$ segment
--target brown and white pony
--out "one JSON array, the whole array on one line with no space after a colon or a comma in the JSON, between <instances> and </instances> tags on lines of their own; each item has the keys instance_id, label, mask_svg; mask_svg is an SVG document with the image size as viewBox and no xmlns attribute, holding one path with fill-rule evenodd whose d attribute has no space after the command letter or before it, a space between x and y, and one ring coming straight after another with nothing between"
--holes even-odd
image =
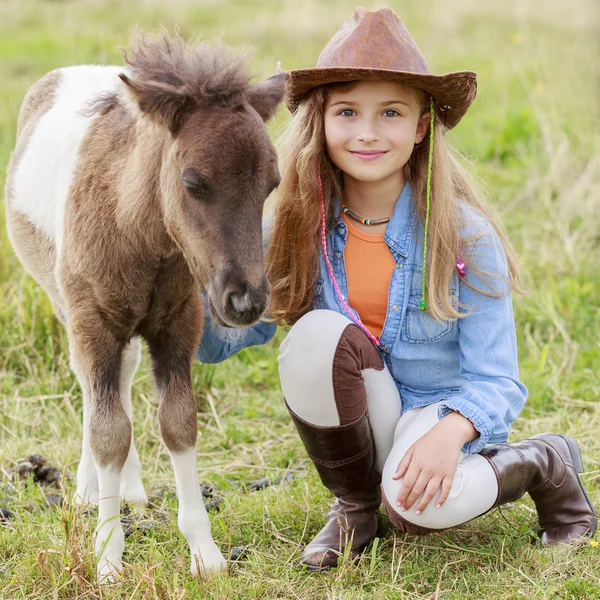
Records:
<instances>
[{"instance_id":1,"label":"brown and white pony","mask_svg":"<svg viewBox=\"0 0 600 600\"><path fill-rule=\"evenodd\" d=\"M119 569L125 541L119 518L119 499L146 505L147 498L140 476L140 461L132 439L131 384L141 356L140 337L147 340L159 397L158 417L162 436L172 458L179 502L178 524L191 549L193 572L226 569L226 561L212 539L209 520L204 509L196 469L197 416L190 367L202 330L204 312L200 286L206 289L213 316L223 326L246 326L258 320L269 303L270 287L263 270L261 218L264 201L279 181L276 153L263 123L273 115L285 94L286 73L251 85L243 59L222 45L204 44L190 46L177 36L152 37L139 33L133 40L125 68L110 66L78 66L55 70L38 81L28 93L20 110L16 147L9 163L6 192L7 220L12 245L24 266L44 288L68 330L71 364L83 391L83 451L77 474L77 497L83 502L100 502L96 546L100 578Z\"/></svg>"}]
</instances>

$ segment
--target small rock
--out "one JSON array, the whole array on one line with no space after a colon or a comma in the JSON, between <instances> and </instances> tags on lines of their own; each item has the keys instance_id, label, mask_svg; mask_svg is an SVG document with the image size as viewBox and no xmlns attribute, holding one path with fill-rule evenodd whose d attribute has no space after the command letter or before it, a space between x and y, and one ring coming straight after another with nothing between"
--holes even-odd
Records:
<instances>
[{"instance_id":1,"label":"small rock","mask_svg":"<svg viewBox=\"0 0 600 600\"><path fill-rule=\"evenodd\" d=\"M258 480L249 484L247 488L249 490L255 491L262 490L274 484L271 479L267 477Z\"/></svg>"},{"instance_id":2,"label":"small rock","mask_svg":"<svg viewBox=\"0 0 600 600\"><path fill-rule=\"evenodd\" d=\"M8 522L10 520L14 519L14 514L13 512L5 508L0 508L0 523L4 522Z\"/></svg>"},{"instance_id":3,"label":"small rock","mask_svg":"<svg viewBox=\"0 0 600 600\"><path fill-rule=\"evenodd\" d=\"M230 553L230 561L237 561L243 558L248 554L249 546L240 546L238 547L232 547Z\"/></svg>"},{"instance_id":4,"label":"small rock","mask_svg":"<svg viewBox=\"0 0 600 600\"><path fill-rule=\"evenodd\" d=\"M39 454L32 454L31 456L27 457L26 461L30 462L35 468L37 468L46 464L47 463L47 459L43 456Z\"/></svg>"},{"instance_id":5,"label":"small rock","mask_svg":"<svg viewBox=\"0 0 600 600\"><path fill-rule=\"evenodd\" d=\"M17 463L8 473L10 478L13 480L25 480L34 470L34 465L28 461L23 461Z\"/></svg>"},{"instance_id":6,"label":"small rock","mask_svg":"<svg viewBox=\"0 0 600 600\"><path fill-rule=\"evenodd\" d=\"M41 466L36 468L34 476L35 481L43 485L53 485L60 486L62 475L61 471L56 468L48 466Z\"/></svg>"},{"instance_id":7,"label":"small rock","mask_svg":"<svg viewBox=\"0 0 600 600\"><path fill-rule=\"evenodd\" d=\"M132 514L126 513L122 513L120 519L121 523L124 524L130 524L134 523L136 517Z\"/></svg>"},{"instance_id":8,"label":"small rock","mask_svg":"<svg viewBox=\"0 0 600 600\"><path fill-rule=\"evenodd\" d=\"M218 490L213 486L211 485L206 485L202 484L200 487L202 496L208 498L212 498Z\"/></svg>"},{"instance_id":9,"label":"small rock","mask_svg":"<svg viewBox=\"0 0 600 600\"><path fill-rule=\"evenodd\" d=\"M223 501L223 497L219 496L215 496L217 497L212 498L203 504L208 512L213 511L217 512L220 511L221 505Z\"/></svg>"},{"instance_id":10,"label":"small rock","mask_svg":"<svg viewBox=\"0 0 600 600\"><path fill-rule=\"evenodd\" d=\"M156 528L156 525L150 520L146 519L138 522L136 524L137 529L144 531L150 531Z\"/></svg>"}]
</instances>

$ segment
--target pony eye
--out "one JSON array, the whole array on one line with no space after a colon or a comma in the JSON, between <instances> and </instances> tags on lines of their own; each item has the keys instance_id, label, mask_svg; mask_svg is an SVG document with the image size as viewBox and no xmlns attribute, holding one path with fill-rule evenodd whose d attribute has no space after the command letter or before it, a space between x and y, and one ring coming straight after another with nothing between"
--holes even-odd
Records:
<instances>
[{"instance_id":1,"label":"pony eye","mask_svg":"<svg viewBox=\"0 0 600 600\"><path fill-rule=\"evenodd\" d=\"M181 181L189 193L194 197L198 199L205 199L209 194L210 190L210 186L208 183L195 169L187 168L184 171L181 177Z\"/></svg>"}]
</instances>

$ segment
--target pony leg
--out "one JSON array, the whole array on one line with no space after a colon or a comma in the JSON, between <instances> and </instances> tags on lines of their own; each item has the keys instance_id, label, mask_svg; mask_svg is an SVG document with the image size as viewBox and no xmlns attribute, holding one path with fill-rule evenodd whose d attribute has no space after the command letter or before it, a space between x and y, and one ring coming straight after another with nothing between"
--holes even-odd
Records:
<instances>
[{"instance_id":1,"label":"pony leg","mask_svg":"<svg viewBox=\"0 0 600 600\"><path fill-rule=\"evenodd\" d=\"M120 396L120 374L123 345L109 330L102 326L102 320L91 307L78 306L76 311L69 311L69 338L76 362L89 383L91 410L89 422L89 443L98 474L99 500L99 517L96 535L97 572L99 579L112 577L120 568L124 544L124 534L120 520L120 488L121 472L128 456L131 444L131 423L123 408Z\"/></svg>"},{"instance_id":2,"label":"pony leg","mask_svg":"<svg viewBox=\"0 0 600 600\"><path fill-rule=\"evenodd\" d=\"M168 330L163 329L154 337L148 336L149 347L159 396L158 418L162 437L170 453L175 475L179 505L178 524L189 545L191 554L191 572L195 575L200 572L215 573L226 570L228 564L212 538L210 521L203 503L196 466L197 411L191 378L191 363L200 334L201 318L199 294L192 294L170 325Z\"/></svg>"},{"instance_id":3,"label":"pony leg","mask_svg":"<svg viewBox=\"0 0 600 600\"><path fill-rule=\"evenodd\" d=\"M98 504L98 476L96 466L94 462L90 445L91 394L88 380L83 371L78 365L72 349L70 359L71 369L75 374L82 390L83 408L83 426L82 447L81 456L77 471L76 480L76 495L75 499L78 505Z\"/></svg>"},{"instance_id":4,"label":"pony leg","mask_svg":"<svg viewBox=\"0 0 600 600\"><path fill-rule=\"evenodd\" d=\"M204 505L199 483L196 464L196 451L195 445L182 452L169 451L174 469L179 503L178 524L180 530L188 542L191 554L191 565L190 570L193 575L200 573L215 573L226 571L227 563L221 552L214 542L211 532L211 525Z\"/></svg>"},{"instance_id":5,"label":"pony leg","mask_svg":"<svg viewBox=\"0 0 600 600\"><path fill-rule=\"evenodd\" d=\"M140 506L148 506L148 499L141 478L141 466L139 456L135 446L132 432L130 449L121 475L120 490L120 496L127 502ZM133 338L123 351L121 366L120 383L120 393L123 409L132 423L131 390L135 373L139 365L141 357L141 343L139 338Z\"/></svg>"}]
</instances>

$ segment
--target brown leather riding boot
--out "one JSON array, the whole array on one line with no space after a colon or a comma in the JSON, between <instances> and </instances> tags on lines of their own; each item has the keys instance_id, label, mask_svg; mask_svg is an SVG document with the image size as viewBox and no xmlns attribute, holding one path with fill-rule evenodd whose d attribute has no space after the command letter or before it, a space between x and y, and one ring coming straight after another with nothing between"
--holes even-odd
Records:
<instances>
[{"instance_id":1,"label":"brown leather riding boot","mask_svg":"<svg viewBox=\"0 0 600 600\"><path fill-rule=\"evenodd\" d=\"M327 523L304 550L302 561L310 570L319 571L336 566L340 555L350 546L350 557L356 557L376 536L379 525L380 488L381 476L375 469L375 448L368 418L366 413L351 424L335 427L316 426L301 419L290 410L292 418L309 456L314 463L322 482L337 498L327 517Z\"/></svg>"},{"instance_id":2,"label":"brown leather riding boot","mask_svg":"<svg viewBox=\"0 0 600 600\"><path fill-rule=\"evenodd\" d=\"M480 452L490 463L496 474L499 492L494 507L513 501L521 497L525 492L529 492L536 506L540 528L540 537L542 545L553 545L570 542L595 532L597 525L596 513L579 477L578 473L584 472L580 451L574 439L565 436L552 434L541 434L527 440L513 444L500 444L485 448Z\"/></svg>"}]
</instances>

